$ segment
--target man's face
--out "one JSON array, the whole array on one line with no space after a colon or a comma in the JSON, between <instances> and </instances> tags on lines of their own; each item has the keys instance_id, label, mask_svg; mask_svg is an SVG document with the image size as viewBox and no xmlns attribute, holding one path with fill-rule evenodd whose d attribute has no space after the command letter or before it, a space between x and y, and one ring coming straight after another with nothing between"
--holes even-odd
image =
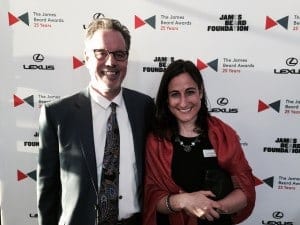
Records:
<instances>
[{"instance_id":1,"label":"man's face","mask_svg":"<svg viewBox=\"0 0 300 225\"><path fill-rule=\"evenodd\" d=\"M95 32L91 39L86 41L85 57L86 67L88 68L91 78L91 83L92 87L102 95L110 99L114 98L120 91L122 82L126 76L128 60L118 61L112 53L108 54L107 57L102 57L100 60L99 53L101 56L101 52L106 52L126 51L126 46L125 41L121 33L117 31L113 30L100 30ZM94 49L96 50L97 60Z\"/></svg>"}]
</instances>

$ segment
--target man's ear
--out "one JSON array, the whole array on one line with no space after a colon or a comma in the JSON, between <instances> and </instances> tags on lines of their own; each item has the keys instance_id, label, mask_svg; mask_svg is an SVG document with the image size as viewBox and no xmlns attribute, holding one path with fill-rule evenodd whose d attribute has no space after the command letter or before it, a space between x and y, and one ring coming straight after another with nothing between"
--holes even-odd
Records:
<instances>
[{"instance_id":1,"label":"man's ear","mask_svg":"<svg viewBox=\"0 0 300 225\"><path fill-rule=\"evenodd\" d=\"M89 55L88 57L86 51L84 51L84 60L85 64L89 59Z\"/></svg>"}]
</instances>

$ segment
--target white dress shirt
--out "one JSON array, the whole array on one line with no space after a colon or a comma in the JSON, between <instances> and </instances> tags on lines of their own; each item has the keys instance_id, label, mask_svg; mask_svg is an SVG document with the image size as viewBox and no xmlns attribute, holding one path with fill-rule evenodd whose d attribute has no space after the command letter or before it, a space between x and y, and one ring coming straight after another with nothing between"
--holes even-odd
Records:
<instances>
[{"instance_id":1,"label":"white dress shirt","mask_svg":"<svg viewBox=\"0 0 300 225\"><path fill-rule=\"evenodd\" d=\"M98 189L100 186L103 159L106 136L106 126L107 120L111 112L110 104L113 102L117 104L116 111L120 135L120 164L119 187L119 219L127 218L131 216L133 213L140 212L140 206L138 201L137 184L137 171L132 132L124 100L122 96L122 90L111 102L90 87L89 89L91 96L93 124L93 129L95 148L98 182Z\"/></svg>"}]
</instances>

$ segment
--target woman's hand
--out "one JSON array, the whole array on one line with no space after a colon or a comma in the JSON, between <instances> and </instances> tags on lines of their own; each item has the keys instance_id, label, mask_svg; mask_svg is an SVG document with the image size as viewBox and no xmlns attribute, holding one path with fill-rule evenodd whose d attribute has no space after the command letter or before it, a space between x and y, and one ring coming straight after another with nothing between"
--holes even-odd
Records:
<instances>
[{"instance_id":1,"label":"woman's hand","mask_svg":"<svg viewBox=\"0 0 300 225\"><path fill-rule=\"evenodd\" d=\"M215 197L215 195L210 191L196 191L198 192L186 193L184 192L179 194L173 195L170 198L170 204L174 210L183 210L188 214L192 216L194 216L212 221L220 217L220 216L217 210L221 208L221 204L209 198L211 197Z\"/></svg>"}]
</instances>

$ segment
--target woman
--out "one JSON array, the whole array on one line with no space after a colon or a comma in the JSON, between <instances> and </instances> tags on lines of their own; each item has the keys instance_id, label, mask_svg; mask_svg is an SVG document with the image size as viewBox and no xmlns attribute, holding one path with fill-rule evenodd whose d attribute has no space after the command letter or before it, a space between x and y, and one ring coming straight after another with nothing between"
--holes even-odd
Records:
<instances>
[{"instance_id":1,"label":"woman","mask_svg":"<svg viewBox=\"0 0 300 225\"><path fill-rule=\"evenodd\" d=\"M204 84L200 73L196 66L190 61L176 60L169 65L163 75L157 95L156 102L156 120L152 134L148 137L146 151L146 164L144 218L144 225L158 225L157 217L163 218L161 214L167 215L167 220L163 224L177 225L216 224L229 225L239 223L247 218L252 212L255 202L255 186L252 171L245 157L237 135L233 129L219 119L209 114L207 106Z\"/></svg>"}]
</instances>

